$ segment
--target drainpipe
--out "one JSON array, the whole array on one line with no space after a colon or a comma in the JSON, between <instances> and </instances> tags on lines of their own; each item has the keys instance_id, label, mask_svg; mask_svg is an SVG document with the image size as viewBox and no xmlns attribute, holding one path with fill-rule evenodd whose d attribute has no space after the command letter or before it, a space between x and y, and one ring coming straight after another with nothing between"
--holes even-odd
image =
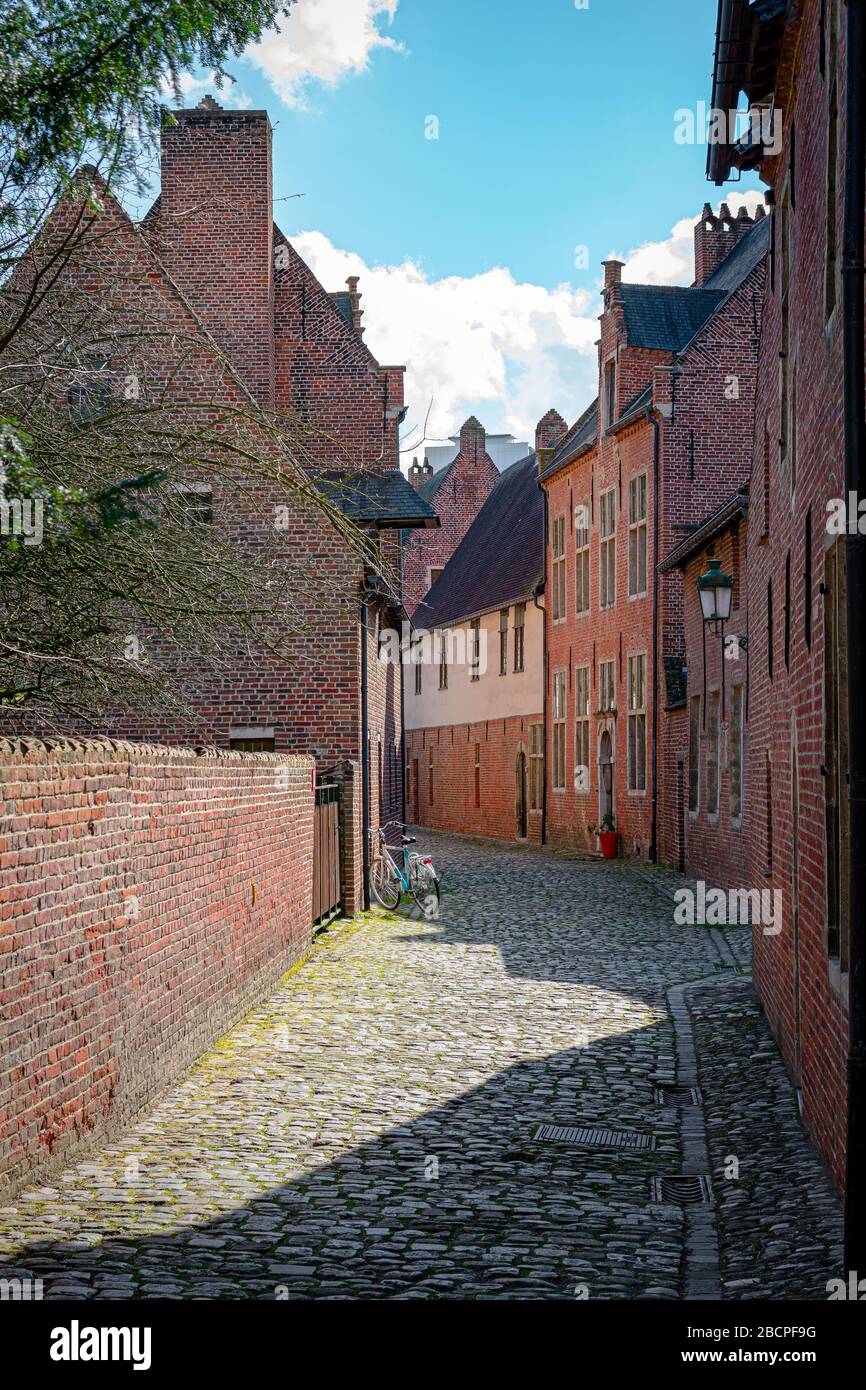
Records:
<instances>
[{"instance_id":1,"label":"drainpipe","mask_svg":"<svg viewBox=\"0 0 866 1390\"><path fill-rule=\"evenodd\" d=\"M849 930L850 934L848 1090L845 1219L845 1270L866 1271L866 917L861 909L866 897L866 726L860 705L866 681L866 537L846 531L847 622L850 852ZM862 74L864 60L864 0L848 0L846 29L845 164L842 275L843 398L846 495L866 496L866 461L864 454L864 165L866 158Z\"/></svg>"},{"instance_id":2,"label":"drainpipe","mask_svg":"<svg viewBox=\"0 0 866 1390\"><path fill-rule=\"evenodd\" d=\"M652 685L653 695L651 749L651 832L649 856L650 862L656 863L658 859L657 826L658 814L658 706L659 702L658 679L659 617L659 581L658 568L659 558L660 426L651 406L647 410L647 419L654 431L653 446L653 582L652 605Z\"/></svg>"},{"instance_id":3,"label":"drainpipe","mask_svg":"<svg viewBox=\"0 0 866 1390\"><path fill-rule=\"evenodd\" d=\"M361 600L360 615L361 641L361 758L362 772L363 906L366 911L370 906L370 893L369 889L370 875L370 800L368 738L368 621L369 611L366 596Z\"/></svg>"},{"instance_id":4,"label":"drainpipe","mask_svg":"<svg viewBox=\"0 0 866 1390\"><path fill-rule=\"evenodd\" d=\"M542 609L543 623L543 647L542 651L543 695L542 712L543 722L542 745L543 765L541 845L547 844L547 812L548 758L547 735L548 693L547 615L546 607ZM544 525L543 556L544 576L542 581L546 590L548 530L548 495L540 480L538 484L543 494ZM537 591L533 596L536 608L540 608Z\"/></svg>"}]
</instances>

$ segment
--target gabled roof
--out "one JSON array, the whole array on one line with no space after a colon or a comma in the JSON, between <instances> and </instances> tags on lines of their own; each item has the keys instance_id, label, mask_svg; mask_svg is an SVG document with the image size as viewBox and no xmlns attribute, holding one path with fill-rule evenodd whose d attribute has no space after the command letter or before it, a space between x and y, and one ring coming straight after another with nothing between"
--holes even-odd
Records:
<instances>
[{"instance_id":1,"label":"gabled roof","mask_svg":"<svg viewBox=\"0 0 866 1390\"><path fill-rule=\"evenodd\" d=\"M438 516L410 483L398 468L377 473L360 470L347 473L327 470L314 475L311 480L323 495L353 521L375 525L385 529L400 528L435 527L440 524Z\"/></svg>"},{"instance_id":2,"label":"gabled roof","mask_svg":"<svg viewBox=\"0 0 866 1390\"><path fill-rule=\"evenodd\" d=\"M592 445L596 438L598 421L598 402L597 397L568 431L558 446L552 457L542 471L541 476L546 479L564 467Z\"/></svg>"},{"instance_id":3,"label":"gabled roof","mask_svg":"<svg viewBox=\"0 0 866 1390\"><path fill-rule=\"evenodd\" d=\"M426 502L431 503L442 484L450 474L456 461L457 457L435 472L422 483L417 490L420 495Z\"/></svg>"},{"instance_id":4,"label":"gabled roof","mask_svg":"<svg viewBox=\"0 0 866 1390\"><path fill-rule=\"evenodd\" d=\"M415 626L428 628L447 625L528 598L544 576L544 498L538 482L535 453L511 465L501 474L475 520L433 586L413 615Z\"/></svg>"},{"instance_id":5,"label":"gabled roof","mask_svg":"<svg viewBox=\"0 0 866 1390\"><path fill-rule=\"evenodd\" d=\"M712 274L705 282L704 289L722 290L726 294L736 289L760 262L769 249L771 219L765 216L740 237L732 249Z\"/></svg>"},{"instance_id":6,"label":"gabled roof","mask_svg":"<svg viewBox=\"0 0 866 1390\"><path fill-rule=\"evenodd\" d=\"M683 566L703 549L709 543L735 522L748 515L749 491L745 486L729 498L700 523L660 561L657 568L661 574Z\"/></svg>"},{"instance_id":7,"label":"gabled roof","mask_svg":"<svg viewBox=\"0 0 866 1390\"><path fill-rule=\"evenodd\" d=\"M706 322L726 294L720 289L630 284L624 282L620 287L628 338L628 346L679 352Z\"/></svg>"}]
</instances>

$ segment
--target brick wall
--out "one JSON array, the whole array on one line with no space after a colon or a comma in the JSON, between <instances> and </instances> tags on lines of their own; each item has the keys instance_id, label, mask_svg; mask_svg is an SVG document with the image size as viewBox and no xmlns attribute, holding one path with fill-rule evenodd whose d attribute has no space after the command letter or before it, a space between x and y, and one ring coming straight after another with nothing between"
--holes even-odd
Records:
<instances>
[{"instance_id":1,"label":"brick wall","mask_svg":"<svg viewBox=\"0 0 866 1390\"><path fill-rule=\"evenodd\" d=\"M8 1189L76 1158L93 1141L124 1125L247 1011L310 948L312 888L312 760L266 754L204 753L146 744L51 742L0 742L3 815L0 825L0 1004L3 1074L0 1108L0 1183Z\"/></svg>"},{"instance_id":2,"label":"brick wall","mask_svg":"<svg viewBox=\"0 0 866 1390\"><path fill-rule=\"evenodd\" d=\"M801 17L796 87L779 104L785 115L784 147L775 167L774 282L767 296L760 350L748 557L750 595L750 692L747 767L747 833L753 849L753 873L772 865L768 885L784 892L784 931L774 938L755 932L754 966L757 989L789 1069L802 1090L803 1116L841 1186L843 1181L846 1122L847 977L834 965L828 941L825 745L825 634L823 602L827 501L844 496L840 288L837 262L835 308L828 314L825 302L828 114L832 78L838 80L839 150L844 148L844 4L836 5L835 32L840 36L835 56L828 41L825 73L821 73L820 3L808 0ZM789 373L797 368L797 456L794 488L790 464L781 455L780 356L782 345L782 217L786 217L789 254ZM770 675L768 584L773 583L775 625ZM796 125L796 168L791 207L791 125ZM837 212L837 256L841 256L841 173ZM811 642L806 642L806 605L812 613ZM811 560L807 548L807 519L812 518ZM786 573L790 564L791 586L786 618ZM798 773L797 809L794 800L794 754ZM788 655L785 659L785 627L789 632Z\"/></svg>"},{"instance_id":3,"label":"brick wall","mask_svg":"<svg viewBox=\"0 0 866 1390\"><path fill-rule=\"evenodd\" d=\"M486 451L486 435L482 425L471 416L461 428L459 451L430 503L440 519L440 527L415 531L406 540L403 558L403 582L404 604L410 616L414 615L420 625L424 625L424 611L419 606L429 587L430 567L444 567L480 512L499 476L496 466Z\"/></svg>"},{"instance_id":4,"label":"brick wall","mask_svg":"<svg viewBox=\"0 0 866 1390\"><path fill-rule=\"evenodd\" d=\"M527 765L527 839L539 843L541 836L541 809L529 809L530 773L530 725L542 723L541 709L537 713L440 728L406 730L407 817L411 823L465 834L513 840L518 838L517 805L517 759L522 751ZM478 793L476 797L476 756L478 760Z\"/></svg>"}]
</instances>

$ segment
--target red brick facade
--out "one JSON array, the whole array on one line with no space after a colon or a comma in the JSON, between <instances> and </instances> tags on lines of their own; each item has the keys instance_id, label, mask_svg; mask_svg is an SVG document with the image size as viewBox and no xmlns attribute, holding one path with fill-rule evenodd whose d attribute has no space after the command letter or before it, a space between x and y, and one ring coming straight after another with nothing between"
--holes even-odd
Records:
<instances>
[{"instance_id":1,"label":"red brick facade","mask_svg":"<svg viewBox=\"0 0 866 1390\"><path fill-rule=\"evenodd\" d=\"M677 780L669 728L670 680L683 666L682 578L676 573L658 579L656 681L654 677L653 578L655 564L750 475L755 382L765 260L761 258L678 352L632 344L624 295L644 287L622 286L620 263L607 262L599 351L599 421L586 438L574 426L560 452L542 463L541 478L548 496L547 600L547 659L548 837L553 844L588 849L596 843L589 829L612 809L620 836L621 855L677 860ZM754 226L748 218L701 219L695 231L700 263L717 269L725 252ZM602 552L614 572L613 601L602 603ZM653 842L653 728L657 741L655 846ZM631 546L644 546L647 560L631 571ZM578 773L577 740L588 760L586 773ZM578 611L577 564L581 564L582 609ZM589 690L581 684L582 711L577 708L577 688L586 678ZM564 741L564 756L555 747L555 736ZM629 711L630 672L635 709ZM708 249L716 237L720 243L715 256ZM564 725L564 733L554 734L554 722ZM554 571L563 572L558 593Z\"/></svg>"},{"instance_id":2,"label":"red brick facade","mask_svg":"<svg viewBox=\"0 0 866 1390\"><path fill-rule=\"evenodd\" d=\"M145 745L56 741L52 744L0 742L4 813L0 843L4 883L0 893L0 1035L5 1063L0 1101L0 1182L7 1190L75 1159L88 1144L124 1125L230 1027L310 948L312 891L313 761L265 754L203 753Z\"/></svg>"},{"instance_id":3,"label":"red brick facade","mask_svg":"<svg viewBox=\"0 0 866 1390\"><path fill-rule=\"evenodd\" d=\"M461 427L459 449L454 461L430 479L419 474L412 480L429 498L440 520L440 527L434 530L419 531L405 540L403 558L403 591L406 610L420 625L424 624L423 608L418 608L431 585L431 570L443 569L476 518L499 476L496 466L485 450L485 431L476 418L470 417ZM427 492L434 485L436 492Z\"/></svg>"},{"instance_id":4,"label":"red brick facade","mask_svg":"<svg viewBox=\"0 0 866 1390\"><path fill-rule=\"evenodd\" d=\"M749 716L746 754L747 840L751 850L749 874L782 891L785 927L777 936L754 931L755 982L771 1025L802 1096L803 1115L841 1185L844 1177L847 1022L845 817L847 804L845 715L844 620L836 628L837 595L844 615L844 540L827 533L827 502L844 496L840 255L842 206L841 152L844 148L844 4L807 0L785 29L775 102L784 115L783 151L763 172L773 186L773 275L763 314L747 556L749 596ZM827 886L835 876L842 881L842 901L833 908ZM840 834L827 833L834 816L841 822ZM841 720L834 721L833 698L841 701ZM839 681L830 673L839 660Z\"/></svg>"},{"instance_id":5,"label":"red brick facade","mask_svg":"<svg viewBox=\"0 0 866 1390\"><path fill-rule=\"evenodd\" d=\"M491 838L522 839L537 843L541 841L542 817L540 798L543 758L538 762L538 795L533 795L532 747L539 747L544 718L540 709L535 715L487 720L479 723L432 729L406 730L406 777L407 817L411 822L437 829ZM532 727L538 729L537 743L533 746ZM525 819L522 810L525 794Z\"/></svg>"}]
</instances>

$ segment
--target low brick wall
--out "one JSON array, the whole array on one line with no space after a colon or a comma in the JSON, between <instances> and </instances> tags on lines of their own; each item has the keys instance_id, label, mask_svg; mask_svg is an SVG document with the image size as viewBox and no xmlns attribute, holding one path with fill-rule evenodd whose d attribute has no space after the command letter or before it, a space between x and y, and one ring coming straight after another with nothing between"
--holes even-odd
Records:
<instances>
[{"instance_id":1,"label":"low brick wall","mask_svg":"<svg viewBox=\"0 0 866 1390\"><path fill-rule=\"evenodd\" d=\"M205 751L127 743L0 741L0 1056L0 1189L4 1194L80 1155L88 1144L127 1122L254 1004L309 948L311 936L313 801L311 758Z\"/></svg>"},{"instance_id":2,"label":"low brick wall","mask_svg":"<svg viewBox=\"0 0 866 1390\"><path fill-rule=\"evenodd\" d=\"M479 723L406 731L407 821L435 829L485 837L512 840L518 839L516 762L521 751L527 760L527 809L530 797L530 726L543 722L541 712L535 715L493 719ZM527 841L540 843L542 819L541 810L527 810ZM476 785L476 755L478 759L478 780Z\"/></svg>"}]
</instances>

